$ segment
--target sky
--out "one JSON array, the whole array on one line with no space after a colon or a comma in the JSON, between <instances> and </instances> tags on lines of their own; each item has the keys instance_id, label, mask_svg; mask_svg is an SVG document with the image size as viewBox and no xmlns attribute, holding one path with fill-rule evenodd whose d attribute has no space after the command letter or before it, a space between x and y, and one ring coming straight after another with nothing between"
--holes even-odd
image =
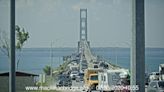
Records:
<instances>
[{"instance_id":1,"label":"sky","mask_svg":"<svg viewBox=\"0 0 164 92\"><path fill-rule=\"evenodd\" d=\"M92 47L128 47L131 45L132 13L132 0L16 0L16 24L24 28L29 32L30 36L29 40L25 43L24 47L28 48L39 47L50 47L51 43L53 43L53 47L77 47L77 42L79 41L80 25L80 13L79 8L86 8L88 12L88 39L90 42ZM164 0L145 0L145 43L146 47L159 47L164 48L164 41L163 43L164 35L164 17L163 19L164 13ZM0 0L0 30L9 31L9 17L9 0Z\"/></svg>"}]
</instances>

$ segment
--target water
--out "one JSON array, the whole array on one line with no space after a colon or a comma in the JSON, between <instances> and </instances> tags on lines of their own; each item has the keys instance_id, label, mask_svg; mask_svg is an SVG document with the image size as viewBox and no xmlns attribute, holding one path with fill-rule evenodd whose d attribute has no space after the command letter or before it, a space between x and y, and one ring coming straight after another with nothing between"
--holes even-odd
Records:
<instances>
[{"instance_id":1,"label":"water","mask_svg":"<svg viewBox=\"0 0 164 92\"><path fill-rule=\"evenodd\" d=\"M52 58L51 57L51 49L49 48L26 48L22 50L19 64L18 71L22 71L39 74L42 73L43 73L43 69L46 65L50 65L51 63L51 59L52 59L52 64L52 65L54 68L62 64L63 63L63 59L62 57L67 55L71 55L71 54L76 52L78 50L75 48L54 48L53 51L53 58ZM130 49L126 48L93 48L91 49L94 55L95 54L103 57L106 59L108 59L110 63L116 64L125 68L129 68L130 66ZM164 63L164 48L147 48L146 51L145 59L146 63L145 62L146 67L146 71L149 72L158 71L159 64ZM0 72L4 72L9 70L9 62L6 56L1 52L0 55ZM17 59L20 52L17 52ZM116 61L117 59L117 63Z\"/></svg>"}]
</instances>

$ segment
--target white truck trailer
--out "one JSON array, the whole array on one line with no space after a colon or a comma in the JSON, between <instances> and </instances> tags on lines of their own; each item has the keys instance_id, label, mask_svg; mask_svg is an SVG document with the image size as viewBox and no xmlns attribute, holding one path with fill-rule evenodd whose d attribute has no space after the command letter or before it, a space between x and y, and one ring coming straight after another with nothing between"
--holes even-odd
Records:
<instances>
[{"instance_id":1,"label":"white truck trailer","mask_svg":"<svg viewBox=\"0 0 164 92\"><path fill-rule=\"evenodd\" d=\"M117 69L115 70L107 70L103 72L99 72L98 74L98 78L99 82L97 87L97 91L98 90L105 92L108 91L106 92L112 91L116 88L113 88L118 85L121 85L120 82L121 79L126 78L128 77L129 73L130 72L126 69Z\"/></svg>"}]
</instances>

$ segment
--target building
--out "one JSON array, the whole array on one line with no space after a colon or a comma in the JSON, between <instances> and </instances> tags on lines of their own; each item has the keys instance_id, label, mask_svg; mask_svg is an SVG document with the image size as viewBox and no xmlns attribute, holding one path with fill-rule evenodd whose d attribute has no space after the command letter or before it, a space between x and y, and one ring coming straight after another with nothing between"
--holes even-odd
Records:
<instances>
[{"instance_id":1,"label":"building","mask_svg":"<svg viewBox=\"0 0 164 92\"><path fill-rule=\"evenodd\" d=\"M30 73L17 71L16 74L16 90L17 92L21 92L26 91L25 87L30 86L35 86L36 82L36 80L39 75L35 74L32 74ZM9 72L2 72L4 73L0 73L0 92L9 92Z\"/></svg>"}]
</instances>

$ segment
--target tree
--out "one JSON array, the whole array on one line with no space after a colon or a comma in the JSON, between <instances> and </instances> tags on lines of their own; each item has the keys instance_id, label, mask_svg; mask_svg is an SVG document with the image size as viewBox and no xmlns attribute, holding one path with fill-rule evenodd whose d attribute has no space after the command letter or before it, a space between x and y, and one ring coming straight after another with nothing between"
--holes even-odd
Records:
<instances>
[{"instance_id":1,"label":"tree","mask_svg":"<svg viewBox=\"0 0 164 92\"><path fill-rule=\"evenodd\" d=\"M29 37L29 33L24 31L26 30L24 28L20 28L17 24L15 28L16 32L16 41L17 39L16 45L16 49L22 49L22 48L24 44L28 39Z\"/></svg>"},{"instance_id":2,"label":"tree","mask_svg":"<svg viewBox=\"0 0 164 92\"><path fill-rule=\"evenodd\" d=\"M21 54L21 52L25 42L27 41L29 37L29 33L24 30L26 29L19 27L17 24L15 28L16 32L16 48L19 52L18 58L17 61L17 70L19 65Z\"/></svg>"},{"instance_id":3,"label":"tree","mask_svg":"<svg viewBox=\"0 0 164 92\"><path fill-rule=\"evenodd\" d=\"M0 30L0 49L3 54L5 54L8 58L9 56L9 38L7 37L9 37L5 31Z\"/></svg>"},{"instance_id":4,"label":"tree","mask_svg":"<svg viewBox=\"0 0 164 92\"><path fill-rule=\"evenodd\" d=\"M45 66L45 68L43 68L43 70L46 75L50 75L51 73L51 67L49 66Z\"/></svg>"},{"instance_id":5,"label":"tree","mask_svg":"<svg viewBox=\"0 0 164 92\"><path fill-rule=\"evenodd\" d=\"M26 29L19 27L21 26L16 25L15 27L16 35L16 49L20 52L18 56L17 63L17 68L18 70L18 65L20 60L21 54L22 49L25 43L28 39L29 37L29 33L24 30ZM6 56L7 54L8 59L10 57L9 52L10 47L9 44L9 38L7 37L10 37L6 35L8 34L4 31L1 31L0 29L0 49Z\"/></svg>"}]
</instances>

